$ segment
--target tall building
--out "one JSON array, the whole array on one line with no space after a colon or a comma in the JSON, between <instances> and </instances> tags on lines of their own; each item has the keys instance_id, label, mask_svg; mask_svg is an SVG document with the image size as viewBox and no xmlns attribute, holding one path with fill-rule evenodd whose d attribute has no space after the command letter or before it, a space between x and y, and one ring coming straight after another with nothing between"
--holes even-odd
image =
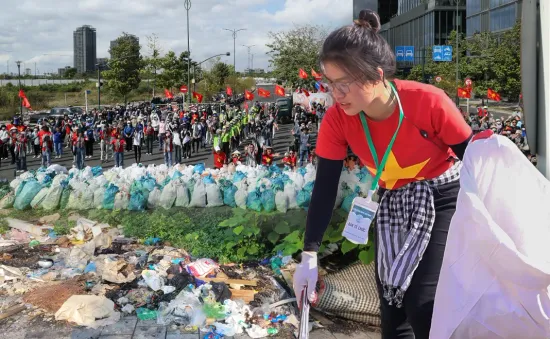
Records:
<instances>
[{"instance_id":1,"label":"tall building","mask_svg":"<svg viewBox=\"0 0 550 339\"><path fill-rule=\"evenodd\" d=\"M74 56L74 68L76 68L78 73L87 73L95 70L96 58L97 53L96 44L96 30L92 27L88 25L85 25L76 29L73 34Z\"/></svg>"},{"instance_id":2,"label":"tall building","mask_svg":"<svg viewBox=\"0 0 550 339\"><path fill-rule=\"evenodd\" d=\"M125 35L125 37L127 37L131 42L136 44L139 45L139 39L137 36L130 34ZM111 41L110 44L110 50L117 46L118 42L116 41L121 38L119 37L120 38ZM111 57L112 59L112 55L110 51ZM124 35L123 36L120 37L123 37Z\"/></svg>"},{"instance_id":3,"label":"tall building","mask_svg":"<svg viewBox=\"0 0 550 339\"><path fill-rule=\"evenodd\" d=\"M477 33L486 32L498 33L512 28L516 22L521 19L521 0L466 0L466 29L467 37L470 37Z\"/></svg>"},{"instance_id":4,"label":"tall building","mask_svg":"<svg viewBox=\"0 0 550 339\"><path fill-rule=\"evenodd\" d=\"M380 32L388 42L394 49L399 46L414 46L414 51L411 51L413 61L398 61L397 65L398 69L406 70L411 68L416 64L421 64L424 59L426 51L432 48L433 45L445 45L448 37L451 32L458 29L461 33L465 33L466 27L466 0L398 0L396 15L392 16L389 22L383 24ZM379 0L379 4L387 3L389 1L383 0ZM479 1L490 1L488 0L476 0Z\"/></svg>"}]
</instances>

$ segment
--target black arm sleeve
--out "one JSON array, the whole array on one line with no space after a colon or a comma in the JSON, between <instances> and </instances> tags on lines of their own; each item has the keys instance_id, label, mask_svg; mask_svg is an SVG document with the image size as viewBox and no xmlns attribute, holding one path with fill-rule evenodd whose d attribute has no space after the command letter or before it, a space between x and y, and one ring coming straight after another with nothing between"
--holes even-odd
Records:
<instances>
[{"instance_id":1,"label":"black arm sleeve","mask_svg":"<svg viewBox=\"0 0 550 339\"><path fill-rule=\"evenodd\" d=\"M468 145L470 141L473 136L473 134L471 134L466 140L459 144L453 145L449 145L449 146L455 154L460 160L462 160L464 156L466 148Z\"/></svg>"},{"instance_id":2,"label":"black arm sleeve","mask_svg":"<svg viewBox=\"0 0 550 339\"><path fill-rule=\"evenodd\" d=\"M332 216L338 188L338 185L343 165L343 160L329 160L324 158L318 157L318 161L315 184L313 190L307 216L304 246L304 251L318 251L323 237Z\"/></svg>"}]
</instances>

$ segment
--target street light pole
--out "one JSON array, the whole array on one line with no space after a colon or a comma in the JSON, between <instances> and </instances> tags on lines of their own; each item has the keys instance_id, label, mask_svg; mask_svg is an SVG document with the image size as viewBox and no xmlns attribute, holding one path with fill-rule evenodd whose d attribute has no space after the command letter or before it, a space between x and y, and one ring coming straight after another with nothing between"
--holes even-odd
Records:
<instances>
[{"instance_id":1,"label":"street light pole","mask_svg":"<svg viewBox=\"0 0 550 339\"><path fill-rule=\"evenodd\" d=\"M213 58L221 56L229 56L231 55L230 52L227 52L223 54L218 54L210 57L198 63L195 63L193 66L193 82L194 86L193 91L195 91L195 86L196 82L195 75L195 69L202 64L207 61ZM190 88L187 89L190 90Z\"/></svg>"},{"instance_id":2,"label":"street light pole","mask_svg":"<svg viewBox=\"0 0 550 339\"><path fill-rule=\"evenodd\" d=\"M189 11L191 7L191 0L185 0L184 2L184 6L186 10L187 14L187 39L188 47L187 49L188 53L187 57L188 57L187 63L188 73L187 85L188 91L188 103L191 104L191 99L192 95L189 93L190 87L190 57L190 46L189 17Z\"/></svg>"},{"instance_id":3,"label":"street light pole","mask_svg":"<svg viewBox=\"0 0 550 339\"><path fill-rule=\"evenodd\" d=\"M101 87L100 69L100 65L98 62L96 65L97 69L98 81L97 85L98 91L98 110L100 110L101 105L100 107L101 93L100 95Z\"/></svg>"},{"instance_id":4,"label":"street light pole","mask_svg":"<svg viewBox=\"0 0 550 339\"><path fill-rule=\"evenodd\" d=\"M225 28L223 29L232 32L232 34L234 42L234 55L233 53L234 59L234 63L233 63L235 75L235 81L234 88L236 85L237 80L236 61L236 42L237 32L247 30L245 29L229 29ZM235 92L233 92L233 97L235 97Z\"/></svg>"},{"instance_id":5,"label":"street light pole","mask_svg":"<svg viewBox=\"0 0 550 339\"><path fill-rule=\"evenodd\" d=\"M21 76L20 71L21 61L16 61L16 62L18 69L18 79L19 91L21 91ZM21 120L23 117L23 101L21 95L20 97L20 112Z\"/></svg>"}]
</instances>

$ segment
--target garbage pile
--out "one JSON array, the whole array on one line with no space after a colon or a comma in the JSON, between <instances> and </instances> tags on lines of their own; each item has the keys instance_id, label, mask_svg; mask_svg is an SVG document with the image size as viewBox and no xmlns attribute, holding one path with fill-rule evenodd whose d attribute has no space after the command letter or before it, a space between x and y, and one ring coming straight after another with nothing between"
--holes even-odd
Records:
<instances>
[{"instance_id":1,"label":"garbage pile","mask_svg":"<svg viewBox=\"0 0 550 339\"><path fill-rule=\"evenodd\" d=\"M287 167L283 169L276 166L267 167L263 166L253 167L231 164L220 169L207 169L203 164L193 165L177 165L171 168L164 165L143 167L135 164L126 168L113 168L105 171L100 167L87 167L82 170L74 169L68 170L58 165L53 165L46 169L42 168L35 172L31 171L22 174L9 183L11 190L0 197L0 208L14 208L19 210L41 208L46 210L67 209L76 210L97 209L141 211L147 209L181 207L215 207L224 205L262 212L278 211L284 213L289 209L308 208L314 184L316 173L315 167L311 165L293 170ZM348 211L354 198L368 191L372 178L365 167L354 166L353 168L343 167L335 208L341 207Z\"/></svg>"},{"instance_id":2,"label":"garbage pile","mask_svg":"<svg viewBox=\"0 0 550 339\"><path fill-rule=\"evenodd\" d=\"M292 262L290 257L277 256L247 267L242 265L223 266L208 258L193 258L184 250L163 245L159 238L151 238L139 243L134 239L124 237L119 229L80 217L67 236L57 236L48 225L41 226L15 219L9 219L11 240L0 238L0 295L9 296L22 295L22 303L31 304L49 314L55 314L55 319L93 328L115 323L124 315L136 314L139 319L154 319L158 324L176 326L183 332L201 330L213 338L246 333L253 338L260 338L286 331L294 332L298 327L294 301L273 272ZM26 234L26 238L22 241L22 234Z\"/></svg>"}]
</instances>

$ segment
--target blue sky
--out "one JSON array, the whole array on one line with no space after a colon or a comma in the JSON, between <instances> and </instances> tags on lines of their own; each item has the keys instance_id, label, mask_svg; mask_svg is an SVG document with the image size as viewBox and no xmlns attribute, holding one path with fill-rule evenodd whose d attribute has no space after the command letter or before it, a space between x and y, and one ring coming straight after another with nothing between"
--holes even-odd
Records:
<instances>
[{"instance_id":1,"label":"blue sky","mask_svg":"<svg viewBox=\"0 0 550 339\"><path fill-rule=\"evenodd\" d=\"M0 33L0 73L5 72L7 62L12 72L15 68L15 60L22 60L26 67L34 69L35 62L39 73L54 71L61 67L73 65L73 32L77 27L87 24L97 29L97 57L108 57L109 43L124 31L139 36L143 54L147 56L146 37L154 33L159 37L163 51L174 50L177 54L187 49L186 18L182 0L3 0L0 15L2 26ZM248 64L247 49L241 45L256 45L250 50L254 55L254 68L268 68L267 44L269 31L279 31L306 24L320 24L330 28L350 23L352 19L352 0L191 0L190 23L190 38L191 52L195 59L202 60L210 56L229 51L233 54L233 40L230 33L222 28L244 28L248 30L239 33L236 44L237 70L243 70ZM233 63L233 56L222 60Z\"/></svg>"}]
</instances>

